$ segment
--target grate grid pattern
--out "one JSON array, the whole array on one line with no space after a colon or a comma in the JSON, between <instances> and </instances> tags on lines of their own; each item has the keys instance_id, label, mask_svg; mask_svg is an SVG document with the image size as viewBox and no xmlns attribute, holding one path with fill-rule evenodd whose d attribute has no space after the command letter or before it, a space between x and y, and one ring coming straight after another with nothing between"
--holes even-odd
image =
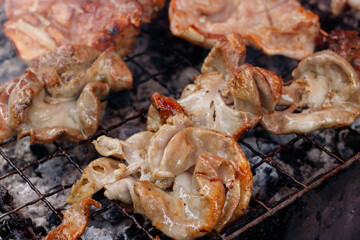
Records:
<instances>
[{"instance_id":1,"label":"grate grid pattern","mask_svg":"<svg viewBox=\"0 0 360 240\"><path fill-rule=\"evenodd\" d=\"M60 194L66 194L74 182L58 182L57 186L52 186L50 190L42 191L31 179L28 173L49 161L67 161L78 173L82 172L83 167L96 157L91 141L102 135L125 139L133 133L145 129L146 111L150 103L150 96L154 91L158 91L168 96L178 98L183 88L190 82L192 77L198 74L202 62L208 51L192 45L171 36L168 27L166 11L163 11L159 19L149 25L144 26L135 52L124 59L134 74L134 88L130 91L111 95L107 98L108 104L101 126L97 132L87 140L73 144L56 142L46 147L51 150L48 154L27 163L22 163L19 159L11 157L6 150L10 144L16 144L17 140L12 139L0 145L1 161L6 161L8 171L1 172L0 181L5 180L14 175L21 176L21 181L17 184L27 184L36 194L36 198L27 201L0 215L0 222L12 215L32 205L42 202L60 221L62 217L56 206L49 199ZM254 194L247 212L240 220L220 234L214 233L210 234L213 239L235 239L248 230L294 202L340 172L348 168L360 159L360 149L355 146L351 155L339 154L339 150L333 151L333 143L324 142L323 138L318 136L325 131L338 140L341 132L346 131L356 139L360 138L359 126L336 130L326 130L307 135L292 135L280 140L276 137L269 135L259 126L249 131L239 142L251 164L255 182L264 169L278 176L280 180L276 182L275 187L262 194ZM311 177L305 177L294 168L290 167L287 161L288 152L309 150L318 153L320 157L326 155L334 164L325 170L320 166L309 163L316 173ZM127 218L135 223L136 228L140 230L132 239L155 239L158 235L165 239L167 238L136 214L130 213L118 203L113 201L107 201L100 210L94 211L91 216L93 218L115 207ZM272 58L286 63L276 70L284 79L288 79L295 62L281 57ZM247 62L262 66L270 58L253 49L250 49ZM85 159L77 153L77 148L83 148L94 156L90 159ZM265 149L259 149L264 144L272 145ZM317 6L309 1L309 6L313 9ZM303 166L303 162L298 163L294 160L293 164ZM332 18L326 21L334 22ZM322 11L317 9L318 15ZM304 162L310 162L307 158Z\"/></svg>"}]
</instances>

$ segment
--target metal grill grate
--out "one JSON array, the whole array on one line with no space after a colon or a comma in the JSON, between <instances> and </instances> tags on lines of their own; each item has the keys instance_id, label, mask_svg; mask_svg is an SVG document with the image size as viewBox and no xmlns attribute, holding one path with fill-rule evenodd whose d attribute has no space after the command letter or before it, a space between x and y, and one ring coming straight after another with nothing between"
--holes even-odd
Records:
<instances>
[{"instance_id":1,"label":"metal grill grate","mask_svg":"<svg viewBox=\"0 0 360 240\"><path fill-rule=\"evenodd\" d=\"M46 229L60 222L61 216L59 210L64 207L53 203L55 198L64 198L75 179L79 177L83 167L98 156L90 142L101 135L125 139L134 133L145 129L146 111L150 103L151 94L156 91L166 95L178 98L183 88L192 81L192 77L199 74L201 64L208 51L185 42L172 36L169 31L166 11L163 11L159 19L149 25L144 26L138 40L135 52L125 59L134 75L134 88L130 91L108 96L108 105L99 130L86 141L73 144L58 142L52 144L31 146L29 150L21 148L29 139L20 140L12 139L1 145L0 153L5 163L0 171L0 180L3 184L14 180L16 185L28 185L35 194L33 198L19 203L11 210L4 212L0 216L0 226L4 227L10 216L22 212L25 216L27 207L43 203L52 214L47 213L42 217L48 221L52 218L56 219L46 225ZM360 150L357 143L360 139L360 124L356 123L352 126L344 129L319 131L308 135L275 136L266 132L259 126L247 133L239 142L252 166L254 177L254 194L247 213L221 234L212 234L213 239L235 239L248 230L291 204L332 177L350 166L360 159ZM129 238L136 239L148 238L155 239L157 235L166 238L139 215L130 213L117 202L111 202L98 196L104 208L93 212L91 216L95 219L100 215L112 209L118 209L122 214L124 219L130 219L135 225L133 233L129 234ZM253 49L248 50L247 62L273 70L285 79L289 79L291 71L298 62L281 57L268 57ZM61 173L63 177L54 181L50 172L54 170L42 166L50 162L56 162L66 167L68 171ZM30 160L25 161L24 154L14 154L20 147L21 151L30 151ZM47 187L33 181L34 177L41 177L43 182L52 182ZM319 14L327 15L310 2L308 5ZM314 161L313 155L326 160L318 162ZM17 193L10 191L14 199L18 198ZM331 22L334 26L333 20L326 17L325 21Z\"/></svg>"}]
</instances>

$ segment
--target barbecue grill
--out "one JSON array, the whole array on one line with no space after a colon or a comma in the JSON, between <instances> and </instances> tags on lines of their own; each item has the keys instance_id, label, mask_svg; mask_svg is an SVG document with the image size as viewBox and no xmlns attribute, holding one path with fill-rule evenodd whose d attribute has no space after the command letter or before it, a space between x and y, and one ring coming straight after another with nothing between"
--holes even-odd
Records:
<instances>
[{"instance_id":1,"label":"barbecue grill","mask_svg":"<svg viewBox=\"0 0 360 240\"><path fill-rule=\"evenodd\" d=\"M104 113L99 130L87 140L77 143L58 142L43 145L37 144L29 146L29 139L12 139L0 145L0 239L36 239L45 236L48 231L60 223L62 218L61 211L66 208L65 199L73 183L79 178L84 167L99 156L90 142L102 135L124 139L135 133L146 129L146 117L152 93L156 91L168 96L178 98L186 85L192 82L192 78L200 73L200 66L209 51L186 42L170 35L166 7L154 22L143 26L134 52L124 59L134 75L134 86L132 90L110 95L107 99L107 107ZM338 232L348 230L342 235L346 238L355 238L359 232L352 221L360 220L360 212L357 208L360 188L359 180L360 140L360 119L347 128L317 131L307 135L286 135L278 136L268 133L259 125L240 138L239 143L251 165L254 176L253 196L245 215L221 233L212 233L203 238L222 239L262 239L297 238L322 239L326 233L320 229L305 229L301 232L300 227L321 226L320 221L325 221L324 216L332 219L327 226L337 226ZM102 209L93 209L90 222L81 239L155 239L157 235L162 239L169 239L154 228L147 219L130 211L120 203L107 200L100 191L93 197L102 203ZM360 14L351 10L337 18L330 16L327 7L328 1L305 1L301 3L320 16L322 27L326 32L336 28L359 31ZM279 56L267 56L254 49L248 48L246 62L274 71L286 80L290 79L291 71L297 66L297 61ZM0 31L0 77L3 82L21 74L26 67L16 56L16 50ZM328 193L336 199L335 204L340 207L343 202L350 205L333 210L327 208L333 207L333 200ZM0 10L0 21L5 22L4 11ZM347 199L337 199L344 195ZM337 238L333 235L326 239ZM283 226L290 223L290 228Z\"/></svg>"}]
</instances>

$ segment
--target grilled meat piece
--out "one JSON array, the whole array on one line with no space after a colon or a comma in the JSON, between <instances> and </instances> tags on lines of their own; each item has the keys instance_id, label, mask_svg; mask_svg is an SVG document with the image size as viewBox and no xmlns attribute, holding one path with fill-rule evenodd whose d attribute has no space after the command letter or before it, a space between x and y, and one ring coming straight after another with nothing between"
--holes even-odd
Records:
<instances>
[{"instance_id":1,"label":"grilled meat piece","mask_svg":"<svg viewBox=\"0 0 360 240\"><path fill-rule=\"evenodd\" d=\"M89 220L90 206L92 205L98 208L102 207L100 203L90 198L87 198L80 201L73 205L68 209L62 212L64 216L62 223L57 227L48 233L48 235L42 240L74 240L79 238L82 234L86 228L87 224Z\"/></svg>"},{"instance_id":2,"label":"grilled meat piece","mask_svg":"<svg viewBox=\"0 0 360 240\"><path fill-rule=\"evenodd\" d=\"M190 117L196 126L204 127L223 132L235 138L239 138L242 133L258 124L264 112L273 111L280 100L282 82L281 78L274 73L258 67L254 67L248 64L244 64L246 53L246 49L239 34L228 34L215 45L205 60L201 70L202 74L195 77L195 83L186 86L180 98L176 101L182 109L184 114ZM151 131L156 131L163 122L164 113L153 103L149 110L147 125L147 129ZM166 108L173 108L171 112L179 112L174 108L178 105L173 104L167 104Z\"/></svg>"},{"instance_id":3,"label":"grilled meat piece","mask_svg":"<svg viewBox=\"0 0 360 240\"><path fill-rule=\"evenodd\" d=\"M360 115L360 82L357 74L347 60L330 50L327 50L317 53L301 61L296 69L292 73L294 80L290 85L283 87L282 96L279 106L285 106L289 108L283 110L270 112L264 115L261 122L265 129L275 134L306 133L319 129L343 127L352 124Z\"/></svg>"},{"instance_id":4,"label":"grilled meat piece","mask_svg":"<svg viewBox=\"0 0 360 240\"><path fill-rule=\"evenodd\" d=\"M71 0L57 0L53 1L45 0L35 0L17 1L10 0L5 1L6 13L9 20L3 26L5 35L11 39L16 47L21 58L28 62L50 50L58 46L67 44L74 45L84 45L93 47L102 52L112 46L120 56L124 56L132 51L135 41L135 37L139 34L142 8L140 4L135 0L130 1L126 0L107 1L103 0L90 1L84 0L75 1Z\"/></svg>"},{"instance_id":5,"label":"grilled meat piece","mask_svg":"<svg viewBox=\"0 0 360 240\"><path fill-rule=\"evenodd\" d=\"M0 133L0 141L2 142L13 136L23 137L29 134L31 143L47 143L59 139L66 141L80 141L93 134L99 126L103 105L100 100L107 96L110 90L117 91L132 88L132 75L125 63L111 48L100 54L97 50L83 46L62 46L47 53L30 68L26 70L23 76L0 85L1 107L1 116L2 127Z\"/></svg>"},{"instance_id":6,"label":"grilled meat piece","mask_svg":"<svg viewBox=\"0 0 360 240\"><path fill-rule=\"evenodd\" d=\"M255 0L251 1L245 0L214 0L210 1L196 0L172 0L170 4L169 14L170 26L172 33L193 43L206 47L212 47L221 38L227 34L234 32L242 35L246 44L260 49L271 56L277 54L300 60L309 55L314 51L315 43L315 39L320 30L319 17L315 14L301 7L300 3L295 0Z\"/></svg>"},{"instance_id":7,"label":"grilled meat piece","mask_svg":"<svg viewBox=\"0 0 360 240\"><path fill-rule=\"evenodd\" d=\"M203 236L213 230L219 231L242 215L251 198L252 188L252 175L250 166L239 146L234 139L218 131L202 128L187 127L192 125L191 120L183 114L179 113L166 119L168 124L162 125L156 134L147 131L138 133L124 141L103 136L94 142L97 150L105 156L114 156L126 162L126 169L119 175L120 179L113 177L123 163L103 158L93 161L84 171L79 181L73 187L71 194L68 198L69 203L78 202L81 198L94 194L96 184L96 191L102 185L105 189L105 196L113 200L117 200L133 205L135 211L146 216L152 221L153 225L169 236L176 239L190 239ZM110 178L101 175L105 172L109 173ZM94 167L105 170L101 174ZM114 164L107 164L110 160Z\"/></svg>"}]
</instances>

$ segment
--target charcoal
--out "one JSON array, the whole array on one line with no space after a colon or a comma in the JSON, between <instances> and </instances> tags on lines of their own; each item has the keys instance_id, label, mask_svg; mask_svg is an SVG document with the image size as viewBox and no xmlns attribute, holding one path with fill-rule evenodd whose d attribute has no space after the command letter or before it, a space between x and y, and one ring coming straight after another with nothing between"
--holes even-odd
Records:
<instances>
[{"instance_id":1,"label":"charcoal","mask_svg":"<svg viewBox=\"0 0 360 240\"><path fill-rule=\"evenodd\" d=\"M22 214L18 213L14 213L5 219L0 222L0 238L5 240L8 239L20 240L27 239L38 239L34 231L35 227L31 219L29 218L25 218ZM13 209L12 203L12 199L7 190L4 186L0 185L0 212L3 213L10 211ZM36 232L41 233L38 228Z\"/></svg>"},{"instance_id":2,"label":"charcoal","mask_svg":"<svg viewBox=\"0 0 360 240\"><path fill-rule=\"evenodd\" d=\"M147 108L151 105L150 98L154 91L173 97L178 98L186 85L193 82L194 76L199 75L201 66L209 51L171 35L168 26L167 9L165 8L153 23L144 25L138 38L135 51L124 59L134 75L134 89L111 95L106 99L107 107L102 119L99 131L87 141L75 144L59 142L53 144L35 145L30 146L28 137L13 142L6 146L2 146L1 150L24 176L14 172L14 168L4 159L0 159L0 181L7 189L0 185L0 212L4 213L31 201L38 200L34 203L0 220L0 239L39 239L62 221L50 208L55 209L59 212L69 207L65 201L70 191L69 187L61 187L73 184L81 176L81 170L99 156L91 142L96 137L103 134L124 140L135 133L146 130L146 122ZM253 199L244 216L223 231L225 236L233 233L267 213L266 207L276 207L282 204L287 204L287 200L304 189L304 183L308 186L320 179L326 174L342 165L342 161L347 161L360 152L360 119L347 128L316 131L306 136L290 135L274 135L267 132L259 125L242 136L239 143L251 165L254 175ZM102 190L92 196L102 204L102 210L92 209L91 220L81 239L148 239L148 234L154 237L158 236L162 239L168 239L163 234L155 229L147 219L129 211L131 218L122 213L114 203L105 199ZM349 9L339 17L330 16L328 9L330 0L299 0L303 5L320 16L322 29L328 32L333 29L346 29L359 31L360 13ZM268 56L253 48L248 48L246 62L271 70L278 74L286 81L291 80L291 73L299 61L280 56ZM21 75L26 66L17 56L16 49L0 30L0 83ZM247 231L245 239L269 239L284 238L284 233L275 231L284 229L283 225L291 212L286 212L282 222L278 219L261 224L254 230ZM329 219L334 213L339 220L345 216L338 216L340 210L324 206L319 213L311 216L320 226L322 222L329 226L335 224ZM298 220L300 226L311 226L305 223L308 212L302 213L299 209L292 220L294 226ZM43 195L60 188L60 190L45 199L49 201L44 203L36 192L30 187L28 181ZM321 197L317 191L312 191L312 202L306 204L315 206ZM4 23L6 19L3 6L0 10L0 24ZM203 238L221 239L219 235L211 234ZM295 228L296 236L301 236L301 229ZM352 216L356 214L355 210L346 213ZM232 238L239 238L240 232ZM325 205L327 201L320 201ZM288 239L295 237L289 235ZM346 182L351 184L351 179Z\"/></svg>"}]
</instances>

